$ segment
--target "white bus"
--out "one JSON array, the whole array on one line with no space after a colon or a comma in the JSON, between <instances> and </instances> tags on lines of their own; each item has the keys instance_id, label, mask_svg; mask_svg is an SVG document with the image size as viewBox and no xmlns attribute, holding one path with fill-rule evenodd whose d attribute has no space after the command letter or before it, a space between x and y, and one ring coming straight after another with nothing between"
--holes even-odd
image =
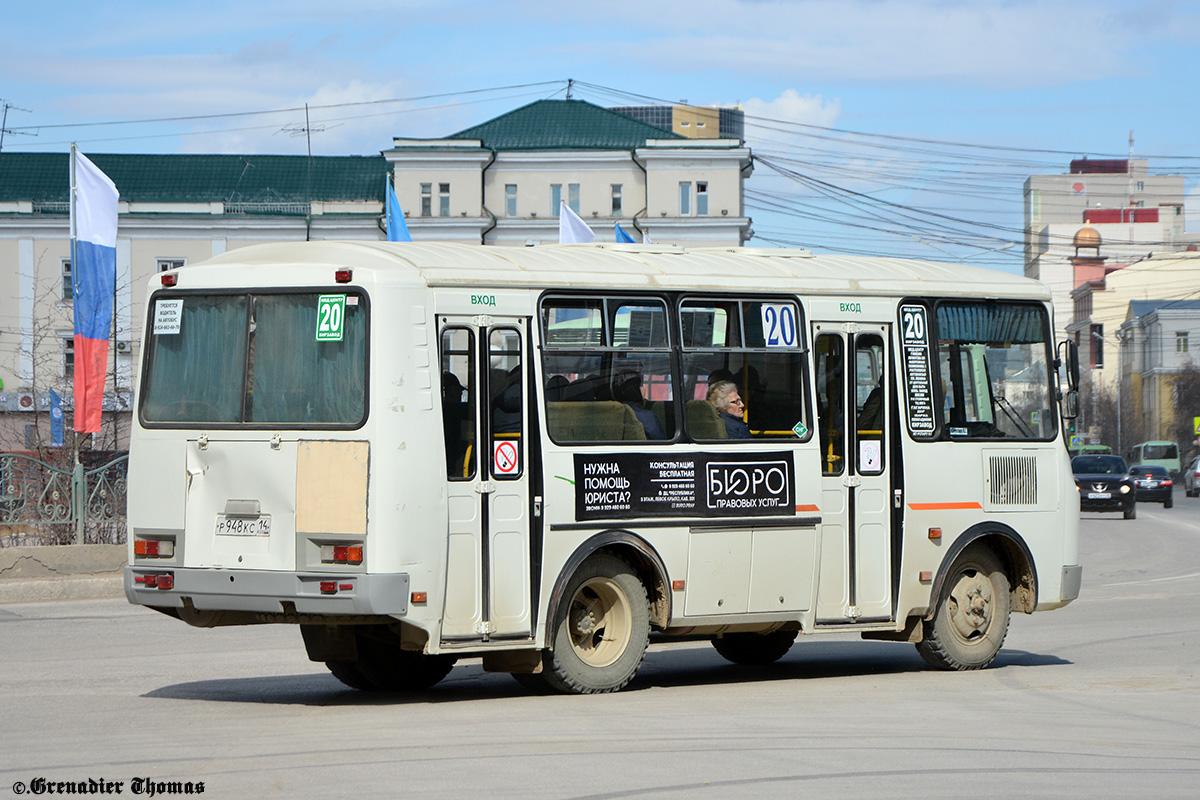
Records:
<instances>
[{"instance_id":1,"label":"white bus","mask_svg":"<svg viewBox=\"0 0 1200 800\"><path fill-rule=\"evenodd\" d=\"M909 641L937 669L975 669L989 665L1003 644L1011 613L1062 608L1079 594L1078 501L1058 409L1076 404L1072 379L1059 386L1049 290L1031 279L966 266L770 249L693 249L631 245L571 245L513 249L448 244L315 242L247 247L154 277L149 290L129 475L129 561L124 584L128 599L201 627L262 623L298 624L308 655L355 689L428 688L464 657L481 657L484 668L568 693L615 692L634 678L651 637L710 637L719 654L736 663L763 664L782 658L799 634L859 632L864 638ZM1078 377L1069 342L1062 372Z\"/></svg>"}]
</instances>

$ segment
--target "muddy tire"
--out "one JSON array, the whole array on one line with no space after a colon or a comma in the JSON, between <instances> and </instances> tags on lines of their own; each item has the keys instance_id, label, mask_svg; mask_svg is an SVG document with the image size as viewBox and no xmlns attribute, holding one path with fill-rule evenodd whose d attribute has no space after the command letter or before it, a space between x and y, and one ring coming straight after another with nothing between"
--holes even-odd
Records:
<instances>
[{"instance_id":1,"label":"muddy tire","mask_svg":"<svg viewBox=\"0 0 1200 800\"><path fill-rule=\"evenodd\" d=\"M642 663L649 639L649 603L646 588L625 560L609 554L598 554L585 561L568 581L552 627L552 648L543 655L543 678L549 686L559 692L577 694L615 692L629 683Z\"/></svg>"},{"instance_id":2,"label":"muddy tire","mask_svg":"<svg viewBox=\"0 0 1200 800\"><path fill-rule=\"evenodd\" d=\"M779 630L764 634L749 632L730 633L713 639L712 643L718 654L730 662L743 665L760 666L776 662L788 652L797 637L797 631Z\"/></svg>"},{"instance_id":3,"label":"muddy tire","mask_svg":"<svg viewBox=\"0 0 1200 800\"><path fill-rule=\"evenodd\" d=\"M918 652L931 667L947 670L972 670L987 667L1000 651L1009 625L1011 597L1009 581L998 558L988 549L976 546L968 548L959 558L946 578L934 617L924 622L923 640L916 645Z\"/></svg>"}]
</instances>

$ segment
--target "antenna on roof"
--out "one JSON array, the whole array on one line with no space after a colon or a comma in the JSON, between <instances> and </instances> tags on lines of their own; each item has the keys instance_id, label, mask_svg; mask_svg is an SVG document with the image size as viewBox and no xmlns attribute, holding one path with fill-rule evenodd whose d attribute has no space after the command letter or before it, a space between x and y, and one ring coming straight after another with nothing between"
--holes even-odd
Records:
<instances>
[{"instance_id":1,"label":"antenna on roof","mask_svg":"<svg viewBox=\"0 0 1200 800\"><path fill-rule=\"evenodd\" d=\"M565 99L569 100L572 99L572 93L574 81L573 79L568 79Z\"/></svg>"},{"instance_id":2,"label":"antenna on roof","mask_svg":"<svg viewBox=\"0 0 1200 800\"><path fill-rule=\"evenodd\" d=\"M6 133L10 133L28 135L37 135L22 131L10 130L6 128L7 115L10 108L16 110L31 113L31 110L18 107L10 103L6 100L0 99L0 103L3 103L3 115L0 119L0 151L2 153L4 136Z\"/></svg>"}]
</instances>

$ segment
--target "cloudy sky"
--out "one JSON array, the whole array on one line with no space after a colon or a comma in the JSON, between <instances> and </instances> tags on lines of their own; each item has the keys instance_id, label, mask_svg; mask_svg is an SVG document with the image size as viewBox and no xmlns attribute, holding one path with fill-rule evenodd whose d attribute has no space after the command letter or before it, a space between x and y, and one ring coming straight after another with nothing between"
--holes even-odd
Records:
<instances>
[{"instance_id":1,"label":"cloudy sky","mask_svg":"<svg viewBox=\"0 0 1200 800\"><path fill-rule=\"evenodd\" d=\"M567 79L578 81L573 96L601 104L684 100L697 105L743 105L750 119L747 137L755 152L792 158L791 166L839 162L842 171L820 176L841 188L920 207L920 192L904 176L937 170L990 174L958 183L959 192L927 203L967 215L991 194L1008 196L1005 225L1020 226L1020 186L1026 174L1064 171L1072 156L1124 156L1133 130L1135 154L1151 159L1151 170L1186 174L1195 213L1200 172L1200 40L1200 5L1180 0L681 0L565 4L522 0L491 4L472 0L162 2L23 3L7 9L0 37L6 57L0 76L0 99L8 103L4 151L62 152L75 140L85 152L304 153L307 103L313 154L370 154L389 147L392 136L423 137L452 133L539 98L563 97ZM753 180L767 192L771 171L759 166ZM804 221L771 223L777 235Z\"/></svg>"}]
</instances>

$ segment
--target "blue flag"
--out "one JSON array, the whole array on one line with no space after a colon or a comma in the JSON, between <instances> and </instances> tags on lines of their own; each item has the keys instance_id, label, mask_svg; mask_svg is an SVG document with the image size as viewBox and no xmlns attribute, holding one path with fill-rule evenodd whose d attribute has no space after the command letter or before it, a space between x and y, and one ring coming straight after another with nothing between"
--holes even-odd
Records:
<instances>
[{"instance_id":1,"label":"blue flag","mask_svg":"<svg viewBox=\"0 0 1200 800\"><path fill-rule=\"evenodd\" d=\"M393 186L389 183L387 189L387 241L393 242L398 241L411 242L412 240L406 224L404 216L397 200Z\"/></svg>"},{"instance_id":2,"label":"blue flag","mask_svg":"<svg viewBox=\"0 0 1200 800\"><path fill-rule=\"evenodd\" d=\"M619 223L615 223L615 234L617 243L636 243L634 239L621 227Z\"/></svg>"}]
</instances>

